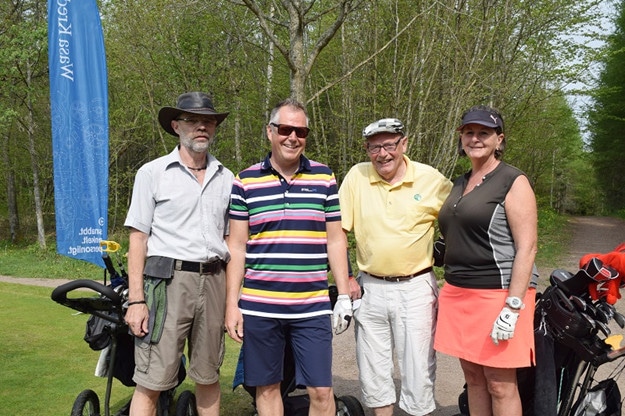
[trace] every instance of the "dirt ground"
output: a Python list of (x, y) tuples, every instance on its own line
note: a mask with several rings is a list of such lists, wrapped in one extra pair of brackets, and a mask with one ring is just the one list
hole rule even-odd
[[(610, 251), (619, 244), (625, 241), (625, 221), (612, 218), (600, 217), (575, 217), (570, 220), (568, 229), (572, 236), (569, 247), (560, 259), (556, 259), (551, 267), (539, 270), (542, 282), (547, 282), (552, 269), (558, 268), (573, 271), (577, 271), (579, 258), (588, 253), (605, 253)], [(356, 366), (353, 327), (346, 332), (336, 337), (334, 343), (334, 361), (333, 365), (335, 393), (339, 396), (350, 395), (360, 399), (360, 394), (358, 378), (358, 370)], [(464, 383), (462, 374), (457, 359), (439, 354), (437, 366), (436, 394), (437, 408), (431, 416), (452, 416), (458, 414), (457, 399)], [(67, 281), (66, 280), (30, 279), (0, 276), (0, 282), (15, 283), (55, 287)], [(625, 314), (625, 299), (616, 304), (619, 311)], [(599, 371), (599, 377), (603, 372), (607, 373), (613, 366), (607, 364)], [(403, 416), (408, 415), (397, 408), (394, 415)], [(365, 409), (366, 416), (372, 416), (373, 412), (369, 409)], [(616, 326), (612, 331), (621, 333), (625, 332)], [(619, 381), (621, 392), (625, 392), (625, 385)]]

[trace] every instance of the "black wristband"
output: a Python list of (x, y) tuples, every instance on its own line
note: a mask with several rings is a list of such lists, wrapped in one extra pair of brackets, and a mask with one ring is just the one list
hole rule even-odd
[(142, 301), (138, 301), (128, 302), (128, 306), (130, 306), (140, 304), (146, 304), (146, 301), (144, 300), (140, 300)]

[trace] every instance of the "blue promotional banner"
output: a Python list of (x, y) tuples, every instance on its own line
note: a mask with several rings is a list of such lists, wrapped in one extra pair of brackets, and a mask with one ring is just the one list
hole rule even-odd
[(103, 36), (99, 12), (95, 0), (48, 0), (48, 26), (50, 87), (57, 249), (58, 253), (73, 258), (84, 260), (104, 267), (100, 245), (100, 240), (106, 240), (108, 223), (108, 107), (106, 62)]

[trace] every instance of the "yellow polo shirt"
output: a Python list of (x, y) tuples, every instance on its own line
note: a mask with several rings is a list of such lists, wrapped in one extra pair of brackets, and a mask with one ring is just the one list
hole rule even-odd
[(404, 155), (407, 169), (403, 180), (392, 185), (383, 180), (376, 172), (371, 162), (360, 163), (352, 167), (341, 184), (339, 194), (343, 229), (349, 231), (354, 230), (357, 244), (357, 261), (359, 270), (381, 276), (409, 275), (432, 266), (434, 223), (441, 207), (453, 184), (437, 170), (430, 166), (412, 161)]

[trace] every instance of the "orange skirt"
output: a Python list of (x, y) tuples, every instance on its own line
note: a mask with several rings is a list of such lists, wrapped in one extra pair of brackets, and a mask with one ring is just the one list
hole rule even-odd
[(445, 283), (439, 294), (439, 306), (434, 346), (436, 351), (484, 366), (499, 368), (517, 368), (528, 367), (535, 364), (534, 341), (534, 331), (535, 289), (528, 290), (523, 301), (526, 306), (520, 312), (513, 338), (509, 340), (499, 341), (499, 345), (495, 345), (490, 336), (493, 324), (501, 311), (508, 293), (508, 289), (494, 289), (490, 290), (461, 288)]

